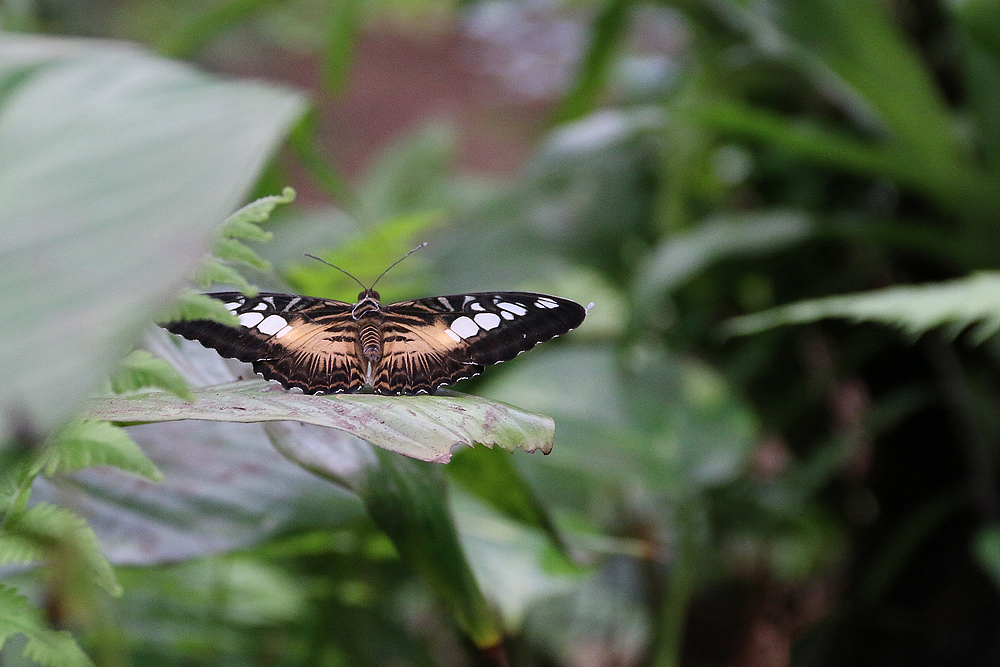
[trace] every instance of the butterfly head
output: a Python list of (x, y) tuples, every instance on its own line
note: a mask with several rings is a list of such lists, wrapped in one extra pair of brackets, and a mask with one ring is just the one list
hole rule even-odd
[(366, 288), (365, 290), (359, 293), (357, 302), (354, 306), (352, 312), (352, 317), (356, 320), (367, 314), (381, 311), (380, 302), (380, 296), (377, 292), (370, 288)]

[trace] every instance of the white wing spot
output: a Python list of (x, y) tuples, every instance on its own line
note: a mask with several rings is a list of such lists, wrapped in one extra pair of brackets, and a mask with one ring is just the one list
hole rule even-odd
[(277, 315), (270, 315), (257, 325), (257, 330), (266, 335), (273, 335), (289, 324), (287, 322), (284, 318)]
[(438, 301), (445, 307), (449, 309), (453, 308), (448, 300), (448, 299), (443, 296), (439, 297), (438, 296)]
[(261, 302), (255, 305), (252, 309), (252, 310), (257, 311), (263, 311), (268, 309), (268, 304), (263, 301), (261, 301)]
[(513, 320), (515, 317), (515, 315), (505, 310), (501, 310), (500, 315), (506, 320)]
[(286, 325), (275, 334), (275, 338), (280, 338), (292, 331), (293, 327), (290, 325)]
[(485, 307), (481, 303), (477, 302), (472, 302), (474, 303), (469, 304), (469, 308), (474, 311), (478, 311), (481, 312), (485, 311)]
[(477, 334), (479, 330), (479, 325), (468, 317), (462, 316), (453, 321), (450, 328), (457, 335), (464, 339), (471, 337)]
[(463, 339), (450, 328), (445, 330), (445, 333), (456, 342), (461, 342)]
[(535, 302), (535, 306), (539, 308), (550, 309), (554, 309), (559, 307), (558, 303), (551, 299), (544, 297), (539, 297)]
[(248, 328), (253, 328), (263, 320), (264, 316), (258, 312), (251, 311), (241, 314), (238, 318), (241, 325)]
[(516, 316), (522, 316), (526, 314), (527, 310), (525, 307), (519, 304), (515, 304), (506, 302), (500, 302), (496, 304), (499, 308)]
[(480, 313), (474, 316), (475, 323), (483, 329), (489, 331), (499, 326), (501, 321), (500, 317), (494, 313), (484, 312), (485, 313)]
[(234, 302), (226, 303), (225, 306), (230, 312), (237, 310), (242, 304), (238, 301)]

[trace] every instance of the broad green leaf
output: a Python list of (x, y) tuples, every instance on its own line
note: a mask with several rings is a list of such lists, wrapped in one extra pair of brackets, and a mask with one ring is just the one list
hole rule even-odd
[[(489, 601), (500, 613), (506, 628), (513, 631), (521, 631), (526, 611), (534, 604), (557, 595), (567, 593), (578, 585), (585, 572), (553, 549), (550, 535), (523, 522), (498, 513), (462, 491), (453, 488), (451, 505), (462, 544), (474, 573)], [(445, 469), (451, 473), (454, 461)]]
[(871, 142), (838, 131), (804, 123), (792, 123), (779, 114), (739, 102), (724, 102), (705, 105), (691, 111), (697, 120), (728, 134), (757, 141), (825, 165), (876, 178), (889, 178), (902, 185), (916, 189), (958, 215), (969, 215), (998, 209), (996, 187), (991, 179), (961, 165), (943, 165), (917, 159), (897, 145)]
[(481, 447), (457, 452), (446, 469), (449, 477), (460, 485), (466, 492), (484, 502), (510, 519), (545, 532), (558, 548), (565, 551), (565, 546), (544, 505), (518, 471), (510, 454), (497, 448), (491, 449)]
[(193, 55), (214, 37), (225, 31), (232, 30), (235, 23), (271, 4), (275, 4), (276, 0), (225, 0), (205, 5), (199, 10), (186, 12), (184, 21), (159, 34), (158, 48), (162, 53), (177, 58), (187, 58)]
[(758, 214), (736, 214), (707, 220), (691, 231), (667, 237), (653, 253), (644, 270), (638, 272), (639, 280), (638, 293), (651, 296), (654, 292), (662, 290), (669, 291), (714, 262), (729, 257), (746, 257), (777, 252), (805, 239), (812, 233), (812, 226), (804, 214), (785, 211), (772, 211)]
[(438, 211), (452, 202), (452, 176), (456, 139), (454, 130), (442, 124), (432, 124), (417, 132), (395, 141), (378, 155), (374, 163), (367, 169), (357, 190), (356, 205), (349, 211), (362, 222), (370, 226), (389, 220), (424, 214), (428, 211)]
[(593, 110), (599, 100), (599, 96), (606, 85), (607, 77), (618, 55), (618, 50), (626, 37), (630, 12), (635, 3), (630, 0), (605, 0), (589, 32), (591, 38), (584, 56), (581, 60), (575, 78), (556, 115), (556, 122), (574, 120)]
[(522, 411), (514, 407), (475, 397), (429, 396), (392, 397), (372, 395), (317, 396), (286, 391), (264, 380), (248, 380), (194, 390), (195, 402), (189, 403), (169, 394), (161, 392), (93, 399), (88, 408), (91, 416), (111, 421), (138, 423), (195, 419), (236, 422), (297, 421), (335, 428), (352, 434), (372, 444), (425, 461), (448, 462), (455, 446), (480, 444), (504, 449), (548, 452), (551, 448), (554, 425), (550, 418)]
[(0, 648), (12, 635), (21, 634), (27, 638), (24, 654), (42, 665), (49, 667), (93, 667), (93, 664), (76, 642), (69, 631), (58, 631), (48, 628), (39, 610), (13, 588), (0, 583)]
[(974, 551), (979, 563), (992, 578), (996, 586), (1000, 587), (1000, 527), (994, 524), (980, 529), (974, 544)]
[(945, 3), (944, 8), (949, 10), (958, 23), (970, 36), (988, 50), (995, 64), (1000, 57), (1000, 2), (996, 0), (962, 0), (955, 2)]
[[(756, 19), (772, 22), (813, 75), (819, 85), (831, 85), (830, 73), (848, 85), (855, 98), (843, 94), (838, 100), (861, 121), (882, 124), (897, 147), (929, 169), (939, 171), (955, 164), (958, 157), (957, 135), (942, 96), (934, 85), (932, 75), (890, 19), (887, 9), (869, 0), (783, 0), (773, 3), (754, 3)], [(759, 32), (761, 44), (775, 45), (775, 33)], [(875, 118), (864, 118), (867, 111), (874, 111)]]
[[(310, 254), (318, 252), (321, 258), (348, 272), (365, 285), (370, 285), (395, 262), (414, 249), (414, 240), (430, 233), (431, 229), (440, 224), (442, 217), (438, 211), (423, 211), (383, 221), (371, 231), (344, 239), (332, 251), (323, 251), (313, 248)], [(336, 298), (352, 299), (357, 295), (359, 286), (346, 275), (314, 260), (299, 257), (281, 273), (296, 293), (311, 295), (329, 295)], [(421, 265), (424, 252), (418, 252), (390, 272), (378, 287), (387, 303), (395, 300), (393, 295), (406, 293), (408, 288), (412, 289)]]
[(12, 415), (44, 433), (69, 417), (107, 374), (115, 359), (132, 347), (160, 304), (170, 299), (200, 259), (221, 221), (239, 204), (303, 105), (297, 94), (260, 83), (226, 81), (201, 74), (189, 66), (157, 58), (132, 47), (106, 42), (5, 35), (0, 44), (0, 185), (0, 289), (8, 296), (0, 307), (0, 360), (6, 377), (0, 388), (0, 440), (6, 440)]
[[(611, 482), (626, 488), (641, 488), (668, 495), (683, 494), (729, 481), (741, 473), (756, 441), (757, 426), (752, 412), (714, 371), (690, 358), (652, 354), (638, 356), (629, 363), (618, 358), (609, 346), (585, 348), (564, 347), (538, 351), (532, 363), (518, 366), (488, 383), (482, 391), (491, 397), (528, 406), (553, 416), (558, 425), (559, 455), (540, 460), (534, 468), (554, 468), (583, 475), (591, 483)], [(568, 498), (549, 494), (540, 482), (532, 485), (547, 502), (562, 505)]]
[(355, 45), (362, 25), (361, 16), (364, 4), (358, 0), (337, 0), (329, 4), (329, 24), (325, 42), (321, 70), (324, 93), (334, 98), (340, 97), (345, 91), (348, 83), (354, 58)]
[(330, 437), (331, 431), (306, 424), (282, 422), (264, 425), (278, 451), (305, 468), (355, 492), (362, 501), (374, 522), (390, 538), (401, 558), (409, 564), (446, 603), (463, 629), (480, 648), (497, 646), (500, 638), (498, 625), (479, 589), (459, 544), (448, 505), (446, 489), (440, 468), (387, 452), (350, 436)]
[(855, 322), (876, 322), (896, 327), (915, 337), (939, 326), (944, 326), (950, 335), (956, 335), (966, 328), (975, 325), (973, 332), (974, 339), (981, 342), (1000, 330), (1000, 273), (980, 272), (965, 278), (934, 284), (889, 287), (868, 292), (803, 301), (732, 319), (727, 323), (726, 332), (730, 335), (749, 335), (779, 326), (814, 322), (826, 318), (845, 318)]
[(162, 475), (131, 439), (124, 430), (106, 422), (90, 420), (73, 421), (55, 433), (46, 445), (38, 461), (40, 468), (46, 475), (65, 474), (93, 466), (111, 466), (153, 481), (162, 481)]
[(499, 622), (488, 606), (462, 550), (448, 505), (442, 470), (424, 463), (375, 449), (378, 465), (366, 466), (356, 475), (355, 490), (363, 500), (372, 519), (392, 540), (403, 559), (413, 567), (427, 584), (444, 599), (462, 629), (481, 650), (499, 646), (502, 638)]

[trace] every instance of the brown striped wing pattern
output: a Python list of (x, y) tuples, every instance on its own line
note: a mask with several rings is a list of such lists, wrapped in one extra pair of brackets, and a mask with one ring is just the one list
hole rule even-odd
[(425, 298), (381, 306), (376, 292), (366, 289), (355, 304), (309, 297), (270, 293), (250, 297), (234, 292), (211, 293), (241, 320), (239, 328), (204, 320), (170, 322), (162, 325), (170, 331), (217, 350), (221, 355), (252, 363), (255, 371), (287, 388), (298, 388), (307, 393), (336, 393), (368, 390), (387, 395), (433, 393), (437, 388), (483, 373), (484, 367), (514, 358), (517, 354), (581, 325), (587, 310), (568, 299), (525, 292), (476, 293)]

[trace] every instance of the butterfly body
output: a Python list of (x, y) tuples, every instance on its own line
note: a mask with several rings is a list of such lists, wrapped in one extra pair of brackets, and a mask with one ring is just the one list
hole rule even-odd
[(525, 292), (476, 293), (424, 298), (383, 306), (373, 288), (362, 291), (355, 303), (276, 293), (261, 293), (251, 298), (237, 292), (211, 293), (239, 318), (239, 328), (207, 320), (177, 321), (164, 324), (165, 329), (217, 350), (220, 354), (253, 364), (255, 371), (287, 388), (298, 388), (307, 393), (337, 393), (367, 390), (389, 395), (432, 393), (438, 388), (480, 374), (487, 365), (503, 362), (536, 345), (578, 327), (587, 311), (571, 300)]

